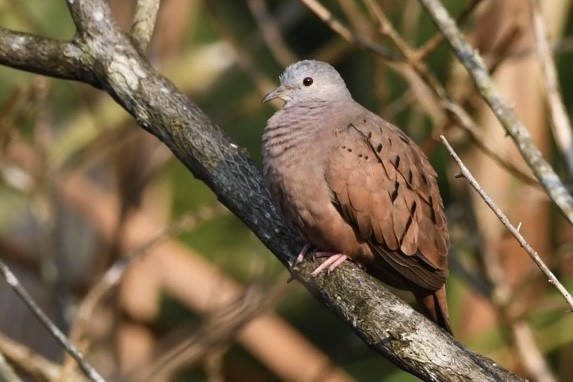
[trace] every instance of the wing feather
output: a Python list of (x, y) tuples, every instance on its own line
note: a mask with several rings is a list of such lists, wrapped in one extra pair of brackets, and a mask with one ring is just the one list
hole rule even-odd
[(324, 170), (326, 180), (332, 195), (332, 201), (344, 219), (352, 226), (359, 241), (367, 242), (379, 264), (398, 273), (400, 277), (420, 287), (432, 290), (440, 288), (444, 283), (447, 272), (447, 258), (448, 236), (445, 217), (436, 179), (436, 174), (419, 147), (397, 128), (372, 114), (367, 118), (357, 119), (336, 131), (336, 143), (329, 153)]

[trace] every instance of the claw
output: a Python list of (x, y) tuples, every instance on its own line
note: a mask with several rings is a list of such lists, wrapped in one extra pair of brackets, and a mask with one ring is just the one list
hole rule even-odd
[(293, 263), (293, 268), (304, 260), (308, 255), (310, 251), (313, 247), (313, 245), (309, 243), (308, 243), (304, 245), (297, 257), (294, 264)]
[(291, 266), (291, 274), (289, 278), (287, 279), (287, 283), (289, 283), (294, 280), (294, 275), (293, 270), (295, 270), (297, 265), (304, 261), (304, 260), (308, 255), (311, 250), (314, 246), (312, 244), (308, 243), (303, 246), (303, 247), (297, 256), (295, 260)]

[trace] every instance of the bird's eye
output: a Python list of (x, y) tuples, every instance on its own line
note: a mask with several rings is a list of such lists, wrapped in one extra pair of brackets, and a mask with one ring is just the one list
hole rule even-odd
[(309, 86), (313, 84), (313, 79), (311, 77), (307, 77), (303, 79), (303, 85), (308, 87)]

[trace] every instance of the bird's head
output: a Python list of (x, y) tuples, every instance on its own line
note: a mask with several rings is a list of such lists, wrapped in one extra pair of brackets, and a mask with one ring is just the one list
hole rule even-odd
[(276, 98), (282, 99), (286, 105), (293, 103), (311, 101), (309, 100), (318, 101), (343, 100), (351, 97), (343, 79), (335, 69), (330, 65), (321, 61), (309, 60), (303, 60), (288, 66), (280, 76), (280, 86), (275, 89), (266, 95), (262, 101), (266, 102)]

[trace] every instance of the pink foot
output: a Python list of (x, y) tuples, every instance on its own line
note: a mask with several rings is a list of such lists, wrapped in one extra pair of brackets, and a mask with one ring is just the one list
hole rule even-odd
[[(328, 252), (322, 251), (315, 251), (312, 255), (316, 257), (327, 257), (327, 259), (315, 269), (311, 274), (312, 276), (316, 276), (325, 270), (329, 272), (333, 271), (348, 259), (346, 255), (339, 253)], [(312, 244), (307, 243), (303, 247), (297, 257), (292, 267), (293, 269), (299, 264), (304, 261), (306, 257), (308, 257), (314, 247)], [(292, 277), (286, 282), (292, 281)]]
[(323, 252), (315, 254), (318, 256), (324, 256), (328, 255), (330, 256), (311, 273), (312, 276), (317, 276), (326, 269), (330, 272), (334, 271), (338, 267), (348, 259), (346, 255), (339, 253), (334, 253)]

